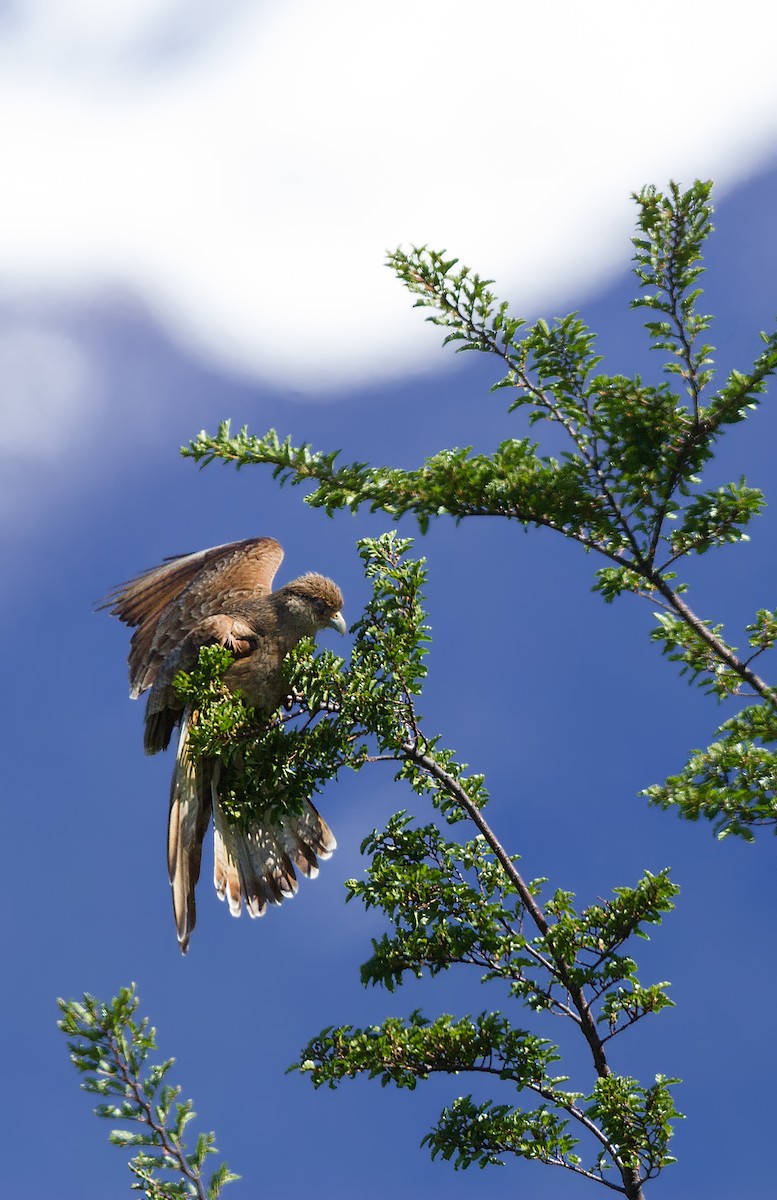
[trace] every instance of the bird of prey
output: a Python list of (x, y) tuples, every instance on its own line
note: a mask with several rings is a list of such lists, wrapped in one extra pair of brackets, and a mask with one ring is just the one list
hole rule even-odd
[(176, 726), (181, 726), (171, 787), (168, 832), (168, 864), (178, 941), (184, 954), (196, 921), (195, 888), (199, 875), (203, 840), (212, 814), (214, 821), (214, 883), (220, 899), (226, 898), (232, 915), (239, 916), (243, 902), (252, 918), (263, 915), (267, 902), (279, 904), (298, 890), (295, 868), (313, 879), (318, 874), (318, 859), (329, 858), (336, 844), (330, 828), (308, 800), (301, 813), (277, 814), (243, 828), (230, 823), (219, 800), (219, 761), (195, 758), (189, 751), (190, 728), (197, 715), (178, 698), (172, 682), (179, 671), (190, 671), (197, 663), (201, 646), (220, 643), (235, 655), (223, 681), (264, 719), (268, 719), (289, 694), (283, 675), (283, 658), (302, 639), (328, 627), (345, 634), (341, 590), (329, 579), (309, 573), (274, 591), (271, 584), (284, 555), (280, 544), (270, 537), (243, 540), (170, 559), (113, 590), (103, 606), (134, 630), (129, 657), (130, 695), (135, 698), (148, 689), (144, 741), (148, 755), (166, 749)]

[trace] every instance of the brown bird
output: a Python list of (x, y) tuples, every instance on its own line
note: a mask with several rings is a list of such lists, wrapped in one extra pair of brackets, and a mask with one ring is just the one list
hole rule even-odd
[(219, 760), (195, 758), (189, 751), (189, 731), (196, 714), (179, 700), (172, 682), (179, 671), (195, 667), (201, 646), (219, 643), (236, 656), (224, 677), (225, 684), (266, 720), (288, 696), (282, 668), (285, 655), (303, 638), (329, 627), (345, 634), (341, 591), (330, 579), (309, 573), (272, 592), (272, 583), (284, 553), (273, 538), (253, 538), (173, 558), (114, 589), (103, 606), (128, 626), (135, 627), (129, 657), (131, 698), (149, 689), (143, 746), (149, 755), (167, 748), (175, 726), (180, 725), (177, 755), (171, 786), (168, 832), (168, 864), (176, 926), (181, 951), (185, 954), (196, 921), (195, 888), (199, 876), (202, 844), (212, 813), (214, 818), (214, 881), (218, 897), (227, 899), (231, 914), (239, 917), (243, 901), (251, 917), (262, 916), (268, 902), (278, 904), (297, 891), (296, 868), (312, 879), (318, 874), (318, 859), (328, 859), (337, 844), (327, 824), (308, 800), (301, 815), (289, 813), (253, 823), (246, 830), (230, 823), (219, 800)]

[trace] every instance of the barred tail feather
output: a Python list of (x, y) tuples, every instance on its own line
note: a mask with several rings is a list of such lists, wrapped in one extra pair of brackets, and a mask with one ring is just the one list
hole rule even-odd
[(204, 764), (193, 759), (189, 752), (189, 727), (192, 715), (191, 709), (187, 708), (182, 717), (177, 756), (171, 787), (168, 833), (168, 867), (177, 934), (181, 952), (186, 954), (190, 937), (196, 923), (195, 889), (200, 874), (202, 843), (210, 821), (211, 809), (210, 789), (206, 781), (207, 768)]
[(318, 873), (318, 858), (329, 858), (337, 843), (328, 826), (308, 801), (302, 816), (286, 816), (273, 825), (256, 823), (245, 832), (230, 823), (218, 799), (217, 778), (214, 774), (212, 789), (212, 804), (214, 816), (214, 882), (218, 898), (227, 900), (231, 915), (239, 917), (243, 902), (251, 918), (263, 916), (268, 904), (278, 905), (295, 895), (299, 887), (294, 867), (309, 878), (315, 878)]
[(298, 815), (287, 814), (281, 821), (278, 831), (281, 842), (299, 870), (310, 879), (315, 879), (318, 874), (318, 859), (325, 860), (330, 858), (336, 847), (336, 840), (331, 830), (312, 803), (306, 800), (303, 812)]
[(214, 780), (212, 800), (214, 819), (214, 883), (219, 900), (227, 900), (231, 916), (239, 917), (242, 903), (242, 887), (239, 863), (239, 852), (237, 844), (238, 832), (228, 821), (216, 794)]

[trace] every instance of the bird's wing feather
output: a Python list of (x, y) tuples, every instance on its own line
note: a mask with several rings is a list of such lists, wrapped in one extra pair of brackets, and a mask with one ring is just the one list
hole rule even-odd
[(183, 708), (175, 689), (174, 680), (180, 671), (191, 671), (197, 665), (200, 647), (217, 643), (230, 649), (237, 658), (249, 653), (256, 643), (253, 631), (243, 620), (223, 614), (216, 614), (199, 623), (182, 641), (172, 649), (156, 672), (146, 707), (144, 735), (144, 749), (149, 756), (167, 748), (173, 729), (180, 719)]
[(238, 610), (246, 600), (271, 591), (274, 577), (283, 557), (282, 547), (273, 538), (254, 538), (211, 548), (197, 553), (173, 558), (115, 589), (102, 605), (129, 626), (138, 626), (132, 639), (129, 659), (131, 694), (135, 697), (152, 684), (162, 663), (193, 628), (209, 617)]

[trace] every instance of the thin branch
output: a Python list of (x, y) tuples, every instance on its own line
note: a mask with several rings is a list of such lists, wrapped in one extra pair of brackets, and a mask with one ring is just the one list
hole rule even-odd
[(116, 1038), (110, 1030), (102, 1028), (111, 1048), (112, 1055), (122, 1081), (131, 1092), (138, 1106), (146, 1115), (146, 1122), (159, 1139), (160, 1148), (171, 1158), (175, 1159), (182, 1174), (195, 1186), (198, 1200), (208, 1200), (208, 1194), (203, 1184), (200, 1172), (192, 1169), (180, 1145), (176, 1142), (170, 1140), (166, 1127), (156, 1121), (151, 1105), (139, 1086), (136, 1078), (129, 1073), (125, 1059), (121, 1052)]
[[(620, 1171), (624, 1169), (622, 1163), (607, 1136), (585, 1112), (572, 1102), (567, 1102), (551, 1088), (544, 1087), (529, 1080), (523, 1080), (514, 1076), (507, 1067), (500, 1067), (490, 1062), (479, 1065), (475, 1064), (464, 1067), (468, 1073), (493, 1075), (501, 1079), (510, 1078), (518, 1088), (532, 1092), (567, 1113), (598, 1141)], [(549, 1165), (559, 1165), (604, 1185), (622, 1194), (628, 1194), (626, 1188), (610, 1182), (602, 1175), (566, 1161), (561, 1157), (543, 1159)], [(430, 1074), (448, 1074), (452, 1073), (449, 1067), (436, 1067), (432, 1065), (426, 1068)], [(508, 1152), (511, 1148), (506, 1145), (501, 1152)]]
[[(471, 800), (458, 780), (447, 772), (433, 757), (424, 753), (416, 743), (406, 742), (401, 748), (409, 759), (444, 786), (449, 795), (460, 805), (483, 835), (517, 892), (525, 909), (542, 935), (547, 937), (553, 933), (543, 912), (514, 863), (486, 821), (481, 811)], [(604, 1054), (596, 1025), (583, 991), (571, 978), (567, 963), (551, 949), (555, 964), (554, 973), (566, 989), (579, 1016), (580, 1025), (591, 1050), (597, 1074), (601, 1077), (609, 1076), (611, 1071)]]
[[(641, 558), (639, 546), (626, 517), (609, 485), (607, 477), (600, 464), (600, 459), (595, 447), (591, 454), (584, 439), (580, 437), (574, 423), (561, 412), (557, 402), (550, 400), (544, 391), (533, 382), (526, 371), (524, 362), (515, 363), (509, 353), (494, 340), (490, 344), (491, 351), (499, 357), (517, 377), (521, 387), (533, 397), (538, 405), (545, 408), (562, 427), (575, 445), (583, 460), (592, 472), (616, 520), (631, 547), (636, 560)], [(601, 549), (588, 539), (572, 534), (575, 539), (592, 548)], [(587, 405), (583, 402), (583, 409), (587, 412)]]
[(677, 614), (713, 652), (718, 659), (724, 663), (744, 681), (759, 695), (777, 708), (777, 693), (730, 650), (696, 615), (656, 572), (652, 579), (653, 584), (661, 593)]

